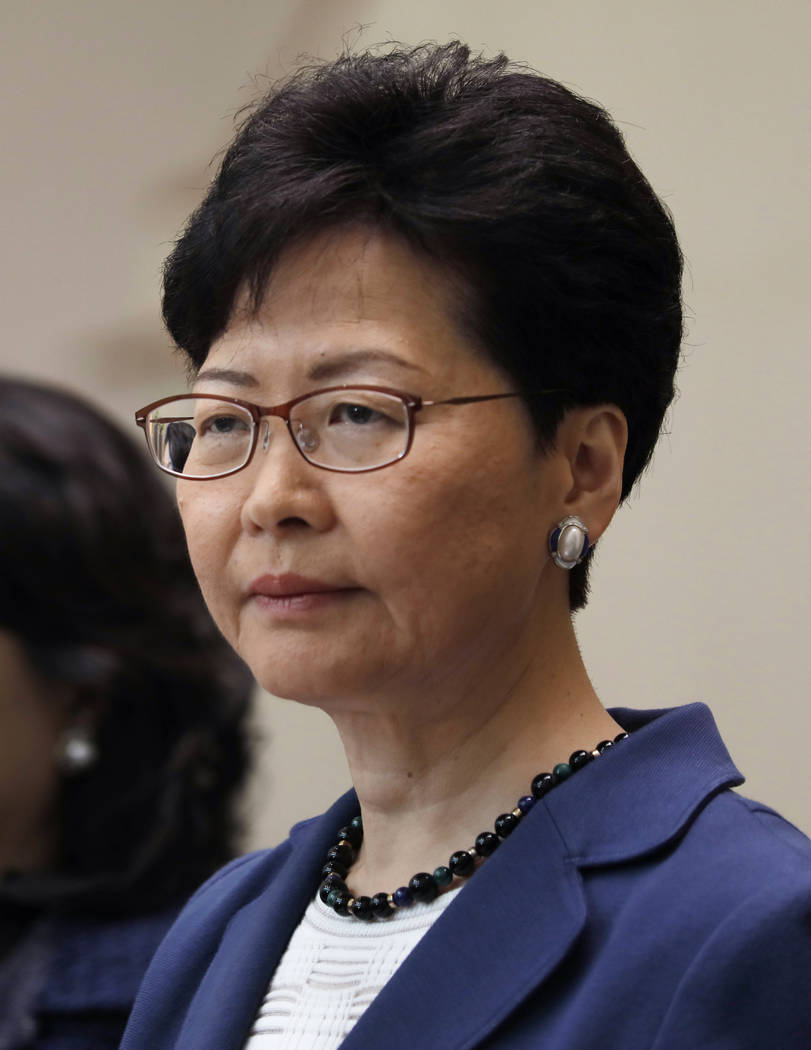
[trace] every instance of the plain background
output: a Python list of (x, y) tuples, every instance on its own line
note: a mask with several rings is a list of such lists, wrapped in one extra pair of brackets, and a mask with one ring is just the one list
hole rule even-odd
[[(150, 399), (186, 389), (182, 363), (172, 355), (158, 315), (161, 260), (214, 171), (215, 156), (231, 137), (235, 113), (275, 78), (295, 68), (301, 52), (332, 58), (344, 43), (459, 38), (488, 53), (504, 50), (609, 108), (642, 168), (674, 213), (687, 263), (685, 289), (688, 323), (680, 390), (652, 469), (599, 548), (591, 606), (578, 618), (578, 631), (596, 687), (608, 706), (664, 707), (700, 698), (710, 703), (751, 795), (763, 799), (811, 833), (808, 696), (808, 359), (806, 323), (808, 231), (806, 117), (809, 10), (803, 0), (736, 0), (523, 2), (350, 0), (230, 0), (72, 0), (3, 0), (0, 53), (3, 336), (0, 368), (60, 382), (100, 403), (135, 435), (132, 412)], [(262, 695), (259, 706), (263, 758), (250, 794), (251, 845), (278, 840), (294, 820), (322, 810), (349, 782), (337, 739), (326, 715)]]

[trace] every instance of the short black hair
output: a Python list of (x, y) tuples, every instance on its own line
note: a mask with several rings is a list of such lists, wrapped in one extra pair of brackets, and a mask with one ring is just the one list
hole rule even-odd
[[(541, 444), (549, 445), (566, 410), (574, 405), (614, 403), (626, 414), (629, 430), (621, 496), (625, 498), (648, 463), (673, 394), (682, 334), (681, 284), (682, 260), (671, 217), (629, 154), (620, 132), (603, 108), (502, 55), (487, 60), (457, 41), (409, 48), (393, 45), (309, 66), (272, 88), (243, 121), (201, 206), (193, 214), (165, 266), (163, 314), (173, 338), (197, 369), (228, 323), (239, 289), (249, 287), (257, 308), (277, 259), (291, 243), (331, 228), (360, 223), (398, 235), (460, 277), (465, 293), (459, 319), (470, 337), (511, 377), (529, 404)], [(570, 573), (570, 607), (581, 608), (587, 597), (588, 560)], [(535, 389), (565, 390), (555, 398), (532, 396)]]
[(88, 912), (134, 913), (182, 900), (238, 850), (235, 802), (249, 764), (248, 719), (253, 678), (213, 625), (192, 572), (178, 511), (151, 464), (122, 432), (89, 404), (56, 388), (0, 377), (0, 628), (14, 635), (40, 676), (71, 686), (78, 704), (97, 709), (98, 761), (90, 770), (63, 780), (59, 799), (58, 850), (52, 871), (34, 885), (39, 903)]

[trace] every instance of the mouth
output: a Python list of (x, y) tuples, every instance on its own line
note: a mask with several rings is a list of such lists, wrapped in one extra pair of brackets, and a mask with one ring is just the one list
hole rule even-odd
[(337, 585), (291, 573), (277, 575), (263, 575), (252, 582), (247, 589), (246, 596), (256, 607), (277, 614), (306, 613), (334, 605), (361, 591), (358, 587)]

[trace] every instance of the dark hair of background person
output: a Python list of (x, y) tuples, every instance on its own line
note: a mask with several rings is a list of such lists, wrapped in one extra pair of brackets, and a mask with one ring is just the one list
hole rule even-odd
[(96, 712), (97, 764), (80, 775), (63, 778), (59, 806), (59, 847), (54, 871), (41, 879), (25, 877), (26, 892), (39, 896), (35, 903), (88, 912), (136, 914), (187, 897), (205, 878), (235, 854), (239, 827), (233, 807), (248, 764), (247, 716), (253, 679), (213, 625), (193, 576), (176, 507), (151, 464), (117, 428), (86, 403), (56, 389), (0, 377), (0, 627), (18, 637), (35, 669), (46, 678), (71, 685), (78, 704)]
[[(258, 309), (275, 262), (290, 243), (329, 229), (358, 223), (403, 237), (413, 248), (444, 266), (457, 293), (458, 320), (470, 339), (509, 374), (531, 409), (542, 448), (548, 446), (567, 407), (612, 402), (626, 413), (629, 429), (622, 493), (624, 499), (649, 461), (673, 393), (682, 333), (681, 286), (682, 259), (671, 217), (629, 155), (621, 135), (604, 109), (501, 55), (491, 59), (473, 56), (464, 44), (452, 42), (353, 54), (299, 71), (256, 104), (227, 151), (216, 178), (167, 260), (164, 278), (164, 318), (174, 339), (197, 369), (228, 322), (239, 289), (248, 286)], [(586, 604), (589, 559), (570, 573), (570, 605), (573, 611)], [(567, 392), (553, 396), (532, 396), (545, 388)]]

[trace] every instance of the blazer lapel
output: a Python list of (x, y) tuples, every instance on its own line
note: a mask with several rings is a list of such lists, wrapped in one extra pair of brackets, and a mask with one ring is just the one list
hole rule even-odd
[(228, 924), (219, 947), (195, 995), (174, 1050), (242, 1050), (258, 1011), (270, 979), (312, 895), (312, 883), (302, 873), (317, 871), (338, 828), (359, 811), (355, 792), (348, 792), (321, 817), (297, 834), (295, 828), (291, 834), (292, 849), (288, 858), (269, 888), (238, 911)]
[(557, 967), (583, 927), (586, 911), (579, 873), (569, 859), (546, 809), (538, 805), (498, 850), (498, 863), (485, 863), (409, 955), (390, 982), (380, 992), (342, 1044), (342, 1050), (418, 1050), (465, 1050), (476, 1045)]

